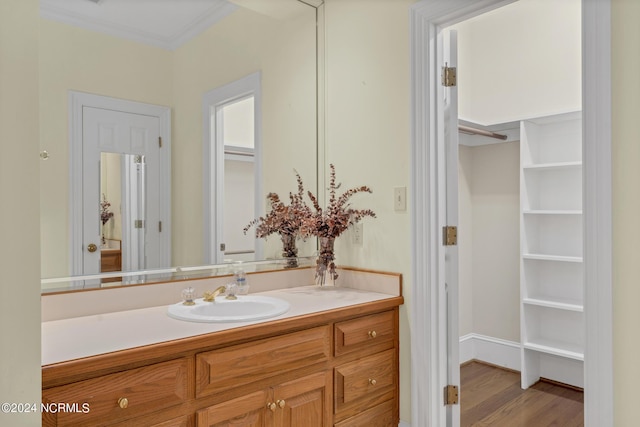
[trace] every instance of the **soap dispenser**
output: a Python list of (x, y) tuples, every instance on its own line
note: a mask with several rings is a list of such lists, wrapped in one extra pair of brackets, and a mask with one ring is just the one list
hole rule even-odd
[(235, 266), (234, 271), (234, 279), (237, 287), (236, 290), (237, 295), (244, 295), (248, 294), (249, 290), (249, 286), (246, 279), (246, 274), (243, 268), (242, 261), (238, 261)]

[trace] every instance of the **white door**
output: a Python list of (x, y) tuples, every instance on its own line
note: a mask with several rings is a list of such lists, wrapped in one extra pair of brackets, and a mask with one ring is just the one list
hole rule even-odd
[[(123, 216), (122, 252), (123, 270), (128, 270), (160, 267), (160, 215), (159, 196), (160, 168), (159, 149), (160, 122), (157, 117), (84, 106), (82, 110), (82, 132), (83, 146), (82, 169), (83, 227), (82, 246), (83, 274), (96, 274), (100, 272), (100, 254), (101, 232), (100, 209), (101, 196), (100, 175), (100, 165), (101, 153), (115, 153), (123, 155), (123, 171), (130, 170), (131, 166), (127, 166), (132, 160), (137, 163), (137, 176), (144, 174), (144, 181), (136, 180), (128, 187), (127, 180), (123, 178), (122, 207), (112, 205), (111, 209), (119, 209), (123, 212), (135, 212), (142, 216), (134, 218)], [(131, 194), (137, 194), (137, 199), (140, 203), (131, 207)]]
[[(441, 85), (442, 91), (441, 95), (443, 116), (443, 150), (445, 157), (446, 190), (445, 213), (446, 224), (442, 226), (458, 227), (458, 96), (457, 83), (453, 82), (453, 72), (450, 72), (449, 83)], [(458, 308), (458, 244), (452, 244), (444, 246), (445, 296), (441, 313), (446, 313), (446, 334), (448, 355), (446, 363), (447, 367), (447, 384), (459, 387), (460, 381)], [(457, 31), (444, 32), (442, 39), (443, 45), (443, 61), (441, 69), (445, 72), (444, 66), (457, 73)], [(460, 403), (447, 406), (447, 426), (456, 427), (460, 425)]]

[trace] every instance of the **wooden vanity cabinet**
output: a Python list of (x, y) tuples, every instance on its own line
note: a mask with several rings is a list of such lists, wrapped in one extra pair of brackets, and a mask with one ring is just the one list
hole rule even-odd
[(399, 392), (398, 323), (397, 311), (393, 310), (341, 322), (335, 324), (334, 404), (334, 418), (335, 426), (357, 426), (378, 427), (397, 426), (399, 422), (398, 396)]
[(43, 367), (43, 402), (90, 403), (89, 413), (43, 413), (43, 426), (220, 427), (224, 426), (269, 427), (306, 427), (397, 426), (399, 421), (398, 386), (398, 305), (402, 303), (401, 296), (381, 301), (173, 341)]

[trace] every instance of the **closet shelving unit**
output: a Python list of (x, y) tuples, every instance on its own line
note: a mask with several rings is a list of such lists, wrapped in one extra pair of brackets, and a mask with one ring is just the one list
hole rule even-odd
[(521, 165), (520, 169), (521, 225), (521, 378), (522, 388), (528, 388), (542, 377), (583, 388), (584, 331), (583, 297), (582, 164), (581, 113), (576, 112), (529, 120), (521, 122)]

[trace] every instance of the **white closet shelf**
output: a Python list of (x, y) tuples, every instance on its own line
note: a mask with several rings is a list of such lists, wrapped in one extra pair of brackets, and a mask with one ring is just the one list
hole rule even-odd
[(520, 174), (520, 206), (521, 262), (523, 269), (520, 286), (522, 373), (522, 385), (525, 389), (542, 377), (578, 386), (583, 386), (583, 370), (584, 350), (582, 342), (584, 323), (582, 256), (583, 215), (582, 206), (582, 126), (580, 112), (568, 115), (555, 115), (521, 122)]
[(583, 306), (580, 301), (566, 298), (552, 298), (540, 296), (532, 297), (523, 298), (522, 303), (528, 305), (533, 305), (564, 310), (579, 312), (583, 312)]
[(568, 343), (543, 339), (536, 339), (524, 343), (523, 346), (525, 349), (558, 356), (569, 358), (580, 361), (584, 361), (584, 354), (581, 346)]
[(524, 210), (522, 214), (529, 215), (581, 215), (583, 210)]
[(522, 255), (522, 259), (541, 260), (553, 261), (564, 262), (572, 262), (579, 263), (583, 262), (583, 257), (567, 256), (552, 255), (544, 254), (534, 254), (526, 253)]
[(572, 162), (562, 162), (544, 163), (525, 165), (523, 167), (524, 170), (530, 170), (534, 171), (539, 170), (557, 170), (578, 169), (582, 167), (582, 161), (574, 161)]

